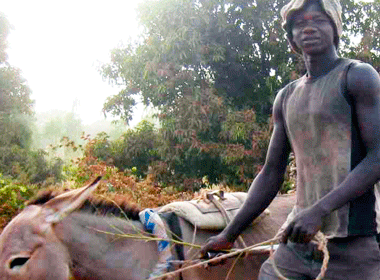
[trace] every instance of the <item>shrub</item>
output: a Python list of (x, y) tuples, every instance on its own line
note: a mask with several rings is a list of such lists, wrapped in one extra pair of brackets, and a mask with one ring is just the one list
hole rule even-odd
[(149, 165), (154, 161), (158, 159), (157, 151), (158, 139), (157, 133), (153, 124), (147, 121), (141, 121), (134, 129), (130, 129), (118, 139), (113, 141), (109, 141), (109, 136), (105, 133), (99, 133), (91, 143), (88, 143), (87, 152), (87, 156), (91, 155), (102, 161), (115, 166), (119, 169), (125, 171), (135, 168), (134, 175), (141, 177), (146, 177)]
[(36, 185), (29, 185), (19, 184), (9, 177), (7, 177), (0, 173), (0, 228), (3, 228), (12, 218), (15, 215), (22, 209), (24, 208), (24, 203), (29, 199), (36, 193), (37, 189)]
[(42, 183), (50, 178), (53, 181), (58, 181), (62, 178), (61, 174), (63, 162), (59, 158), (55, 158), (49, 161), (46, 158), (47, 154), (44, 150), (30, 151), (16, 145), (10, 146), (0, 147), (0, 172), (5, 175), (13, 178), (26, 184), (29, 183)]

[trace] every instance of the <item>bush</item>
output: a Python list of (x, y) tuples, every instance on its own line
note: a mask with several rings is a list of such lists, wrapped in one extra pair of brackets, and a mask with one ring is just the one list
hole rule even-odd
[(134, 169), (134, 175), (141, 177), (146, 177), (149, 165), (154, 161), (158, 159), (157, 151), (158, 139), (157, 133), (153, 124), (147, 121), (142, 121), (133, 129), (129, 130), (118, 139), (113, 141), (109, 141), (109, 136), (104, 132), (97, 135), (87, 148), (87, 156), (90, 154), (98, 159), (114, 166), (121, 170), (125, 171)]
[[(100, 133), (93, 139), (88, 141), (85, 147), (86, 165), (95, 164), (100, 161), (139, 178), (145, 178), (148, 173), (162, 186), (174, 185), (180, 189), (197, 190), (203, 187), (202, 178), (206, 176), (211, 184), (224, 184), (237, 186), (246, 190), (263, 165), (271, 133), (271, 126), (267, 124), (258, 124), (254, 110), (230, 111), (223, 109), (218, 111), (218, 104), (214, 101), (215, 108), (208, 109), (211, 115), (205, 115), (206, 109), (202, 110), (197, 107), (204, 105), (195, 102), (188, 105), (198, 108), (193, 110), (195, 121), (191, 122), (187, 115), (172, 117), (165, 116), (160, 130), (156, 130), (153, 124), (147, 121), (143, 121), (135, 128), (129, 130), (118, 139), (111, 141), (106, 133)], [(81, 166), (83, 175), (78, 177), (87, 180), (86, 173)], [(188, 101), (184, 101), (182, 110), (185, 110)], [(203, 122), (208, 117), (208, 123)]]
[(23, 184), (19, 184), (9, 177), (7, 177), (0, 173), (0, 228), (3, 228), (12, 218), (14, 216), (22, 209), (24, 208), (24, 203), (32, 197), (37, 191), (37, 186), (33, 185), (28, 186)]
[(230, 110), (212, 94), (210, 94), (210, 98), (202, 103), (183, 98), (180, 109), (172, 115), (165, 114), (161, 116), (163, 123), (161, 134), (164, 140), (159, 150), (162, 161), (166, 163), (168, 171), (167, 179), (173, 178), (176, 182), (191, 179), (195, 182), (194, 187), (198, 187), (198, 181), (206, 175), (211, 184), (224, 184), (237, 186), (246, 190), (264, 163), (271, 132), (271, 124), (258, 123), (255, 111), (251, 109), (236, 111)]
[(55, 158), (51, 161), (47, 161), (46, 156), (47, 156), (46, 152), (42, 150), (30, 151), (19, 146), (15, 145), (9, 147), (0, 147), (0, 172), (5, 175), (13, 178), (26, 184), (29, 183), (42, 183), (50, 178), (53, 181), (58, 181), (62, 178), (61, 174), (63, 162), (60, 158)]
[[(76, 180), (84, 181), (89, 180), (86, 169), (101, 162), (114, 167), (128, 175), (132, 175), (138, 178), (145, 178), (149, 173), (152, 179), (156, 181), (158, 186), (163, 187), (174, 186), (180, 190), (190, 190), (194, 191), (205, 186), (201, 180), (206, 176), (211, 184), (219, 184), (232, 186), (241, 190), (247, 190), (254, 178), (261, 169), (264, 163), (272, 129), (272, 123), (258, 123), (255, 111), (251, 109), (237, 111), (229, 110), (213, 95), (205, 103), (192, 101), (188, 99), (182, 101), (178, 110), (171, 115), (167, 114), (160, 114), (161, 128), (157, 130), (151, 122), (143, 121), (134, 129), (129, 130), (118, 139), (111, 141), (106, 133), (99, 133), (94, 140), (89, 139), (85, 147), (85, 157), (78, 166)], [(284, 189), (291, 187), (290, 182)], [(183, 111), (190, 110), (191, 114)]]

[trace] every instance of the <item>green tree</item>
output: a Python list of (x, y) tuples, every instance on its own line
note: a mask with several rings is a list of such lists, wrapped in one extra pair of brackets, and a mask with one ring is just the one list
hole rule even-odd
[(232, 106), (239, 109), (255, 107), (260, 116), (268, 116), (270, 105), (277, 89), (285, 82), (289, 80), (289, 73), (283, 70), (290, 66), (288, 48), (279, 20), (279, 9), (283, 4), (284, 0), (258, 1), (254, 3), (247, 1), (227, 1), (213, 0), (205, 1), (171, 0), (156, 1), (152, 0), (143, 3), (139, 11), (139, 17), (145, 32), (141, 35), (140, 44), (130, 42), (125, 48), (113, 50), (110, 63), (102, 66), (102, 74), (111, 81), (126, 86), (119, 94), (108, 99), (103, 110), (126, 119), (130, 119), (131, 109), (135, 104), (133, 95), (141, 94), (146, 105), (151, 104), (166, 113), (176, 106), (178, 100), (185, 95), (196, 96), (201, 95), (202, 89), (211, 85), (218, 89), (218, 95), (227, 97)]
[(33, 103), (29, 96), (31, 92), (25, 80), (20, 74), (20, 70), (8, 64), (6, 51), (7, 43), (7, 39), (10, 29), (10, 24), (4, 15), (0, 13), (0, 129), (2, 132), (0, 136), (0, 146), (6, 146), (17, 145), (23, 148), (28, 148), (31, 143), (30, 117), (33, 113), (32, 108)]
[(131, 170), (136, 175), (145, 177), (147, 174), (149, 165), (154, 161), (158, 159), (157, 147), (159, 147), (157, 131), (152, 123), (143, 120), (134, 129), (129, 129), (118, 138), (112, 141), (107, 133), (104, 132), (98, 133), (94, 140), (87, 144), (86, 149), (86, 156), (94, 155), (97, 158), (115, 166), (121, 170), (126, 171)]
[(340, 48), (340, 51), (343, 55), (354, 59), (358, 59), (371, 64), (379, 73), (380, 69), (380, 0), (374, 0), (373, 2), (361, 1), (343, 0), (342, 3), (344, 11), (343, 16), (344, 29), (345, 31)]
[(20, 70), (10, 65), (8, 62), (6, 50), (7, 46), (7, 37), (10, 31), (11, 27), (6, 17), (0, 13), (0, 132), (0, 174), (12, 177), (27, 183), (35, 183), (43, 181), (50, 177), (59, 178), (61, 163), (58, 159), (51, 162), (47, 162), (45, 156), (47, 155), (41, 150), (31, 151), (32, 137), (32, 130), (34, 118), (33, 103), (30, 97), (31, 91), (26, 81), (22, 76)]
[[(121, 117), (127, 120), (131, 117), (132, 108), (136, 105), (134, 96), (142, 95), (144, 104), (151, 104), (166, 114), (176, 106), (179, 99), (187, 95), (194, 97), (201, 95), (204, 87), (212, 86), (217, 89), (217, 94), (225, 98), (234, 109), (255, 108), (259, 118), (265, 120), (269, 114), (272, 101), (278, 89), (304, 72), (299, 56), (290, 52), (284, 33), (281, 27), (280, 10), (287, 0), (258, 0), (254, 1), (234, 0), (225, 1), (215, 0), (192, 1), (188, 0), (148, 0), (139, 7), (139, 19), (144, 30), (138, 42), (131, 42), (123, 48), (114, 49), (111, 54), (111, 62), (102, 66), (102, 74), (112, 82), (125, 86), (120, 93), (108, 99), (104, 106), (104, 111)], [(342, 0), (344, 31), (340, 50), (343, 55), (358, 58), (371, 63), (376, 67), (379, 63), (379, 26), (380, 4), (379, 0), (372, 2), (359, 2), (352, 0)]]
[[(129, 42), (125, 47), (114, 49), (111, 53), (111, 61), (101, 67), (101, 74), (110, 81), (124, 87), (119, 94), (109, 98), (104, 105), (104, 111), (120, 117), (126, 121), (130, 119), (136, 96), (141, 96), (145, 105), (152, 105), (158, 110), (163, 142), (159, 150), (162, 159), (175, 174), (186, 173), (191, 176), (197, 177), (214, 172), (215, 178), (223, 174), (233, 174), (244, 179), (244, 174), (251, 178), (265, 155), (256, 153), (256, 148), (261, 147), (264, 151), (268, 141), (269, 123), (268, 119), (276, 92), (291, 80), (297, 78), (304, 73), (302, 57), (290, 51), (285, 34), (281, 27), (280, 10), (287, 0), (257, 0), (253, 1), (235, 0), (202, 0), (198, 1), (182, 0), (148, 0), (139, 7), (139, 19), (144, 31), (137, 42)], [(340, 50), (344, 56), (356, 57), (372, 63), (377, 68), (379, 54), (378, 29), (380, 1), (369, 3), (358, 3), (353, 0), (343, 0), (344, 16), (344, 33)], [(245, 114), (253, 116), (244, 120)], [(247, 127), (244, 122), (252, 125)]]

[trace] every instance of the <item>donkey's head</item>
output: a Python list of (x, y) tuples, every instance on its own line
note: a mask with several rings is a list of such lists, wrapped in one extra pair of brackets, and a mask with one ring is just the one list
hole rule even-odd
[(101, 177), (98, 177), (94, 182), (82, 188), (70, 191), (56, 197), (42, 205), (29, 205), (7, 225), (0, 236), (0, 279), (5, 280), (22, 280), (26, 279), (33, 280), (66, 280), (70, 279), (70, 261), (67, 249), (60, 241), (54, 231), (54, 226), (61, 221), (73, 211), (80, 207), (90, 194), (96, 187)]

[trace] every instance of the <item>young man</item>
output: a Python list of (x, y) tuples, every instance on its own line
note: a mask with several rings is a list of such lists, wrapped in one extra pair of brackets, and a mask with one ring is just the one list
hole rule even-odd
[[(380, 253), (375, 237), (377, 230), (375, 204), (374, 184), (380, 179), (380, 79), (378, 74), (370, 65), (356, 61), (340, 58), (337, 53), (337, 49), (342, 28), (341, 21), (341, 7), (338, 0), (293, 0), (281, 10), (291, 48), (303, 54), (307, 72), (303, 77), (289, 84), (277, 94), (273, 109), (274, 129), (264, 167), (250, 187), (248, 198), (238, 214), (222, 233), (210, 239), (202, 249), (201, 253), (231, 248), (234, 241), (243, 230), (269, 205), (281, 186), (291, 148), (295, 154), (297, 169), (297, 202), (289, 217), (282, 237), (282, 241), (274, 256), (274, 261), (281, 274), (290, 279), (315, 279), (320, 271), (322, 258), (314, 243), (310, 242), (319, 229), (327, 236), (330, 259), (325, 279), (380, 279)], [(271, 259), (264, 263), (260, 271), (260, 279), (281, 279), (275, 274)]]

